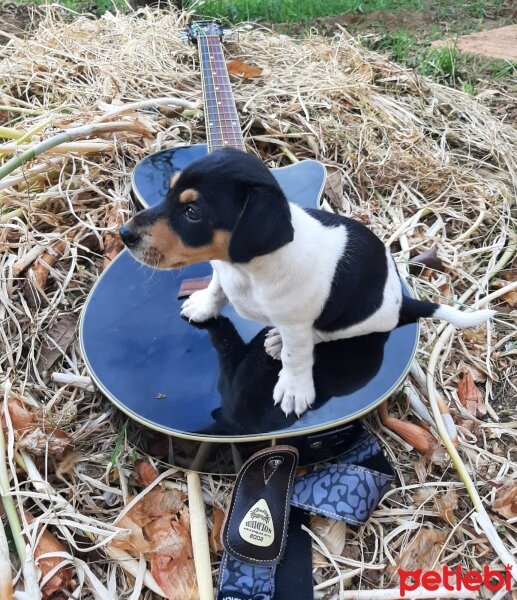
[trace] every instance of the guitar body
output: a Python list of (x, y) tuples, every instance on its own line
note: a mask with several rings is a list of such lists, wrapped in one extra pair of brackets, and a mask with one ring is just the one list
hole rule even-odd
[[(135, 169), (132, 176), (133, 190), (138, 201), (145, 208), (156, 205), (163, 200), (168, 190), (171, 177), (192, 162), (208, 153), (208, 147), (202, 144), (165, 150), (152, 155), (142, 160)], [(307, 208), (315, 208), (323, 191), (326, 175), (324, 166), (316, 160), (306, 160), (290, 166), (271, 170), (289, 200)]]
[[(182, 467), (205, 471), (230, 473), (238, 471), (243, 460), (257, 449), (285, 438), (300, 449), (302, 464), (332, 458), (344, 450), (355, 432), (351, 422), (370, 411), (395, 390), (406, 374), (416, 348), (417, 325), (405, 325), (388, 334), (379, 334), (316, 345), (314, 375), (317, 397), (314, 407), (298, 418), (293, 414), (286, 418), (280, 407), (273, 406), (272, 393), (282, 364), (266, 355), (263, 345), (268, 328), (238, 316), (230, 304), (225, 307), (221, 317), (200, 325), (191, 324), (180, 317), (181, 299), (178, 294), (183, 281), (211, 276), (210, 263), (195, 264), (177, 271), (156, 271), (135, 261), (128, 251), (123, 251), (112, 263), (95, 285), (84, 309), (80, 325), (81, 345), (88, 369), (97, 386), (123, 411), (142, 424), (170, 435), (174, 446), (180, 440), (181, 451), (174, 451), (172, 461)], [(143, 160), (134, 171), (133, 180), (135, 193), (143, 206), (151, 206), (162, 200), (172, 175), (206, 152), (206, 146), (200, 145), (164, 151)], [(272, 170), (288, 198), (306, 207), (317, 207), (325, 179), (325, 168), (317, 161), (305, 161), (290, 167)]]
[[(136, 422), (168, 435), (167, 461), (182, 468), (213, 473), (236, 473), (252, 453), (281, 439), (298, 448), (301, 465), (335, 458), (347, 449), (361, 430), (357, 419), (375, 408), (396, 390), (406, 376), (417, 347), (418, 325), (405, 325), (391, 332), (319, 344), (315, 347), (314, 380), (317, 397), (314, 406), (299, 418), (294, 414), (286, 418), (280, 407), (273, 405), (273, 391), (282, 363), (266, 355), (264, 341), (268, 328), (238, 316), (230, 304), (225, 307), (221, 316), (198, 326), (180, 318), (180, 309), (185, 297), (185, 284), (191, 290), (211, 276), (210, 263), (195, 264), (175, 271), (159, 271), (138, 263), (126, 249), (112, 262), (93, 287), (80, 318), (80, 342), (85, 362), (94, 382), (111, 401)], [(164, 150), (141, 160), (132, 175), (133, 192), (143, 208), (153, 207), (164, 200), (173, 175), (209, 151), (227, 147), (246, 150), (220, 43), (221, 27), (211, 22), (189, 25), (189, 37), (199, 46), (207, 144)], [(306, 208), (318, 208), (325, 181), (325, 168), (317, 161), (308, 160), (272, 171), (288, 200)], [(138, 435), (139, 440), (145, 437), (143, 428)]]

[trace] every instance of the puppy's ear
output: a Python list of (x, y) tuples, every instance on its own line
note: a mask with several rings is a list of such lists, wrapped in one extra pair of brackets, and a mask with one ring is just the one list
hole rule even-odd
[(232, 234), (229, 245), (229, 257), (233, 262), (245, 263), (256, 257), (270, 253), (292, 241), (294, 236), (294, 232), (291, 222), (291, 215), (288, 203), (279, 185), (275, 182), (267, 185), (250, 184), (245, 187), (247, 194), (244, 207)]

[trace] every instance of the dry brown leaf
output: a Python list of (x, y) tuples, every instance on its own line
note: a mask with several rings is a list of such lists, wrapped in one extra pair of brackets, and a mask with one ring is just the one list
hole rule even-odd
[(473, 416), (483, 416), (487, 414), (487, 409), (483, 395), (476, 385), (469, 371), (464, 371), (458, 385), (458, 396), (461, 403)]
[(497, 490), (495, 499), (492, 508), (505, 518), (509, 519), (517, 517), (517, 481), (509, 481), (502, 487)]
[(41, 374), (47, 372), (56, 361), (63, 356), (74, 337), (77, 329), (78, 315), (73, 313), (65, 313), (62, 317), (58, 318), (49, 329), (43, 342), (37, 362), (36, 367)]
[[(186, 494), (179, 490), (163, 490), (159, 487), (155, 487), (149, 492), (118, 522), (118, 526), (129, 531), (126, 535), (118, 535), (112, 545), (125, 550), (134, 556), (145, 555), (151, 564), (151, 572), (169, 600), (193, 600), (198, 597), (189, 526), (188, 511), (185, 505)], [(152, 482), (157, 474), (148, 461), (139, 461), (139, 477), (143, 472), (144, 481)]]
[(213, 512), (213, 518), (214, 522), (210, 533), (209, 540), (210, 548), (213, 553), (218, 554), (223, 551), (223, 546), (221, 540), (221, 531), (222, 525), (224, 521), (224, 511), (218, 507), (214, 507)]
[(402, 569), (406, 571), (413, 571), (421, 568), (424, 572), (428, 570), (440, 568), (438, 564), (435, 564), (443, 548), (443, 544), (447, 538), (447, 533), (429, 528), (422, 528), (416, 534), (409, 545), (401, 552), (398, 563), (395, 567), (390, 567), (390, 572), (396, 572), (396, 569)]
[(116, 256), (121, 252), (124, 247), (122, 240), (119, 235), (118, 230), (124, 222), (124, 209), (125, 207), (121, 201), (116, 201), (108, 207), (106, 218), (106, 228), (116, 228), (115, 230), (106, 232), (104, 238), (104, 250), (103, 269), (106, 269)]
[(188, 524), (187, 510), (185, 509), (179, 521), (173, 521), (165, 517), (156, 519), (145, 528), (145, 533), (154, 548), (151, 556), (151, 572), (169, 600), (193, 600), (199, 598), (198, 594), (191, 539)]
[(384, 425), (399, 435), (403, 439), (410, 444), (421, 454), (430, 454), (436, 446), (437, 442), (430, 432), (416, 424), (394, 418), (388, 415), (387, 402), (385, 402), (377, 409), (381, 420)]
[[(517, 308), (517, 289), (514, 289), (501, 295), (500, 299), (510, 306), (513, 309)], [(509, 281), (513, 281), (517, 280), (517, 275), (512, 275), (512, 271), (504, 280), (499, 279), (492, 282), (492, 286), (497, 289), (500, 289), (507, 285)]]
[[(28, 429), (34, 428), (35, 426), (36, 418), (34, 414), (25, 407), (22, 398), (16, 395), (12, 395), (9, 399), (8, 404), (9, 416), (15, 433), (21, 433)], [(6, 427), (5, 418), (6, 417), (2, 416), (2, 427), (5, 433), (7, 431)]]
[(450, 488), (445, 494), (441, 494), (434, 497), (434, 503), (438, 513), (441, 518), (448, 523), (453, 526), (457, 523), (457, 520), (455, 514), (458, 504), (458, 496), (456, 491), (454, 488)]
[(487, 374), (477, 366), (462, 359), (461, 359), (459, 363), (457, 368), (458, 372), (468, 371), (472, 378), (475, 383), (481, 383), (485, 382), (487, 378)]
[(117, 526), (123, 529), (129, 530), (128, 533), (117, 535), (111, 545), (115, 546), (128, 552), (134, 556), (146, 555), (152, 551), (152, 547), (149, 541), (144, 536), (143, 528), (134, 521), (130, 516), (131, 510), (130, 513), (126, 514), (118, 521)]
[(61, 476), (71, 472), (80, 458), (80, 453), (76, 452), (69, 452), (64, 455), (60, 461), (56, 466), (56, 474), (61, 475)]
[(449, 283), (445, 283), (438, 287), (441, 297), (439, 302), (442, 304), (453, 305), (454, 296), (454, 292), (452, 288)]
[(29, 306), (34, 309), (38, 307), (40, 303), (40, 297), (44, 295), (45, 288), (50, 270), (64, 253), (66, 248), (66, 241), (58, 241), (52, 245), (49, 251), (45, 252), (38, 258), (33, 266), (28, 270), (24, 287), (24, 296)]
[[(43, 456), (49, 454), (59, 459), (70, 446), (70, 437), (67, 433), (52, 426), (39, 414), (28, 410), (24, 405), (22, 399), (18, 396), (14, 395), (9, 398), (8, 406), (9, 414), (18, 446), (18, 448), (24, 450), (34, 456)], [(7, 432), (5, 417), (2, 415), (2, 428)]]
[(47, 426), (45, 428), (39, 427), (25, 433), (18, 442), (18, 448), (34, 456), (45, 456), (49, 454), (59, 459), (69, 449), (71, 441), (69, 436), (66, 432)]
[(341, 208), (343, 201), (343, 184), (341, 171), (335, 168), (327, 167), (327, 177), (325, 183), (325, 194), (332, 205)]
[(239, 60), (231, 60), (226, 63), (228, 72), (232, 75), (240, 77), (247, 79), (250, 78), (254, 78), (258, 77), (262, 75), (262, 69), (250, 65)]
[(322, 539), (322, 540), (332, 555), (337, 556), (341, 556), (346, 544), (347, 527), (346, 523), (339, 521), (332, 521), (329, 529), (326, 534)]
[[(52, 534), (47, 528), (39, 537), (34, 553), (37, 565), (41, 572), (42, 579), (52, 570), (61, 563), (63, 559), (58, 557), (43, 557), (44, 554), (56, 552), (68, 552), (67, 548), (59, 541)], [(69, 566), (64, 566), (55, 573), (42, 588), (42, 595), (45, 600), (52, 597), (57, 592), (70, 591), (74, 589), (73, 579), (73, 569)], [(30, 524), (35, 518), (27, 511), (25, 511), (26, 517)]]
[(444, 266), (442, 261), (437, 256), (437, 251), (435, 247), (433, 247), (411, 258), (409, 262), (409, 267), (410, 273), (416, 275), (422, 272), (422, 265), (436, 271), (444, 272)]
[(151, 484), (159, 475), (159, 474), (155, 467), (150, 463), (148, 459), (140, 459), (135, 461), (134, 466), (134, 471), (136, 482), (144, 487), (146, 487)]

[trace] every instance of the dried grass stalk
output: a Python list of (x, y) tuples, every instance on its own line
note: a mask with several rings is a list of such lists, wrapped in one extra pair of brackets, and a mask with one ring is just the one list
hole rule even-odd
[[(232, 82), (248, 150), (259, 154), (269, 167), (284, 166), (306, 158), (318, 158), (332, 170), (325, 206), (365, 222), (390, 245), (404, 275), (410, 260), (434, 248), (437, 262), (407, 279), (416, 296), (451, 301), (457, 306), (483, 298), (502, 311), (488, 328), (453, 333), (437, 323), (422, 322), (418, 361), (428, 373), (413, 377), (420, 401), (430, 403), (443, 443), (456, 433), (445, 428), (439, 397), (458, 426), (457, 473), (438, 445), (431, 462), (418, 459), (412, 447), (394, 441), (384, 428), (378, 434), (400, 478), (358, 536), (349, 527), (341, 556), (337, 545), (319, 539), (313, 577), (325, 597), (397, 597), (385, 567), (398, 564), (416, 530), (436, 526), (448, 535), (438, 560), (476, 570), (505, 559), (504, 551), (514, 544), (514, 534), (505, 521), (497, 537), (487, 515), (503, 519), (498, 513), (488, 513), (504, 480), (517, 478), (517, 464), (511, 450), (517, 441), (514, 374), (516, 325), (508, 295), (515, 290), (515, 198), (517, 194), (517, 130), (494, 117), (482, 101), (434, 83), (368, 51), (342, 31), (332, 40), (315, 36), (296, 41), (258, 27), (251, 31), (243, 28), (228, 53), (235, 59), (262, 69), (261, 77)], [(136, 426), (119, 444), (119, 433), (126, 421), (100, 393), (93, 391), (76, 337), (49, 369), (50, 382), (37, 359), (53, 325), (67, 314), (79, 314), (102, 268), (107, 233), (119, 223), (108, 209), (130, 196), (130, 173), (139, 159), (162, 149), (206, 141), (205, 124), (199, 108), (201, 83), (195, 48), (185, 46), (178, 35), (189, 15), (169, 10), (63, 21), (57, 8), (45, 7), (31, 36), (22, 43), (14, 37), (0, 49), (2, 84), (0, 116), (9, 136), (30, 135), (30, 143), (15, 144), (21, 137), (4, 137), (0, 206), (0, 388), (5, 389), (6, 376), (15, 382), (13, 389), (74, 441), (74, 456), (61, 471), (44, 452), (37, 469), (31, 456), (16, 458), (14, 432), (8, 428), (8, 457), (2, 485), (48, 525), (51, 515), (61, 514), (53, 523), (73, 555), (79, 588), (74, 592), (84, 600), (109, 596), (115, 578), (121, 596), (130, 597), (141, 580), (156, 595), (165, 595), (141, 562), (122, 550), (106, 546), (118, 532), (108, 524), (125, 511), (124, 500), (132, 490), (133, 458), (145, 457), (143, 439), (151, 435)], [(52, 267), (44, 286), (44, 301), (31, 308), (24, 297), (24, 270), (57, 240), (67, 240), (68, 247)], [(458, 371), (475, 368), (485, 375), (480, 386), (488, 411), (466, 427), (456, 401)], [(204, 476), (201, 483), (204, 501), (222, 507), (233, 485), (228, 478)], [(459, 494), (458, 508), (444, 520), (432, 496), (452, 488)], [(30, 538), (25, 566), (25, 586), (37, 595), (30, 563), (37, 540)], [(468, 523), (469, 496), (473, 499), (476, 517), (485, 530), (477, 534)], [(165, 486), (186, 490), (186, 476), (175, 472)], [(108, 558), (89, 567), (80, 557), (93, 556), (92, 549)], [(62, 132), (78, 131), (88, 136), (63, 142)], [(106, 469), (116, 455), (118, 478)], [(417, 501), (418, 489), (430, 491), (429, 499)], [(120, 130), (92, 129), (92, 125), (109, 127), (118, 122)], [(457, 592), (441, 590), (431, 593), (444, 598)], [(167, 107), (163, 101), (173, 97), (181, 102)], [(21, 154), (10, 161), (6, 149)], [(473, 473), (465, 479), (462, 464)], [(63, 150), (95, 150), (62, 154)], [(165, 446), (160, 439), (148, 447)], [(214, 553), (212, 571), (219, 565)]]

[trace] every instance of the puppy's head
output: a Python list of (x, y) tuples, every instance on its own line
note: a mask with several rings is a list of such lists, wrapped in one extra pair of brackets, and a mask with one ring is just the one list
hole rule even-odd
[(207, 260), (225, 260), (238, 263), (245, 263), (256, 257), (270, 253), (293, 240), (293, 231), (288, 202), (275, 179), (264, 165), (253, 156), (231, 148), (213, 152), (193, 163), (171, 180), (171, 187), (162, 203), (137, 214), (120, 229), (121, 238), (136, 259), (155, 268), (172, 269)]

